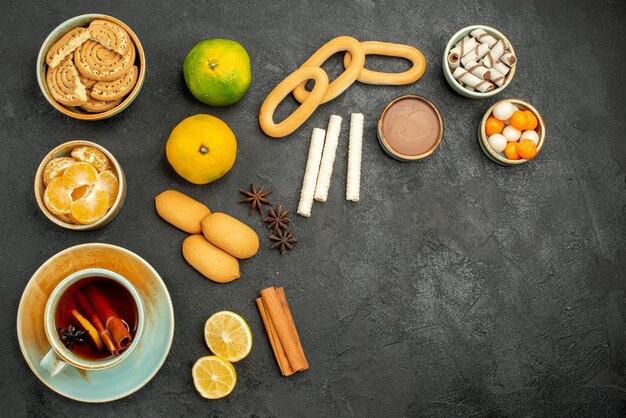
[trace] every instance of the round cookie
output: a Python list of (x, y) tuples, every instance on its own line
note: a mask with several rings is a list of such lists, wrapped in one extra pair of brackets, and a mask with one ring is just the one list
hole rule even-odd
[(130, 52), (129, 44), (132, 43), (126, 31), (119, 25), (109, 21), (96, 19), (89, 25), (88, 30), (90, 33), (90, 39), (98, 42), (106, 48), (115, 52), (123, 56)]
[(46, 77), (46, 81), (51, 94), (59, 103), (68, 106), (79, 106), (87, 102), (87, 93), (85, 87), (80, 81), (77, 69), (74, 65), (71, 57), (66, 57), (57, 67), (48, 67)]
[(46, 62), (49, 67), (55, 68), (70, 54), (79, 46), (81, 45), (90, 38), (90, 32), (84, 28), (80, 27), (77, 27), (68, 32), (55, 43), (49, 50), (46, 56)]
[(80, 73), (86, 77), (100, 81), (109, 81), (117, 79), (121, 77), (132, 68), (135, 58), (135, 50), (132, 42), (128, 44), (130, 52), (123, 56), (113, 51), (107, 49), (101, 44), (92, 40), (88, 40), (74, 51), (74, 61)]
[(99, 81), (93, 87), (91, 91), (91, 97), (98, 100), (107, 101), (111, 101), (123, 98), (125, 96), (130, 93), (137, 83), (139, 72), (138, 67), (133, 65), (129, 71), (120, 78), (112, 81)]

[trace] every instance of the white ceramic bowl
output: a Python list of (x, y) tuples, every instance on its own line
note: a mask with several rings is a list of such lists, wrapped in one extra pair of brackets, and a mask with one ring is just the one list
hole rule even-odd
[[(527, 110), (533, 113), (537, 119), (537, 127), (535, 130), (539, 136), (539, 140), (537, 146), (537, 154), (538, 156), (545, 143), (545, 123), (539, 112), (527, 102), (517, 99), (506, 99), (495, 103), (489, 108), (483, 117), (478, 129), (478, 140), (481, 147), (486, 156), (496, 163), (507, 166), (514, 166), (523, 164), (531, 160), (526, 159), (512, 160), (505, 157), (504, 153), (499, 153), (493, 150), (489, 144), (487, 136), (485, 132), (485, 127), (487, 119), (491, 116), (496, 105), (503, 102), (509, 102), (515, 105), (521, 110)], [(536, 155), (533, 159), (538, 157)]]
[(448, 57), (451, 49), (463, 38), (476, 29), (482, 29), (489, 33), (498, 39), (503, 39), (509, 51), (515, 55), (515, 53), (511, 43), (502, 33), (495, 29), (488, 26), (480, 25), (472, 25), (462, 29), (452, 36), (444, 51), (442, 65), (445, 77), (448, 83), (455, 91), (464, 96), (473, 99), (483, 99), (491, 97), (503, 91), (510, 83), (513, 78), (516, 71), (517, 65), (514, 65), (506, 76), (504, 84), (488, 92), (482, 93), (478, 91), (472, 91), (465, 88), (454, 78), (453, 73), (448, 63)]

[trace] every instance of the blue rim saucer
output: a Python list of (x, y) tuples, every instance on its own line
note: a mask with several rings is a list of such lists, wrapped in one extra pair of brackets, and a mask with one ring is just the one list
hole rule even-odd
[[(141, 388), (153, 378), (164, 363), (172, 344), (174, 329), (174, 316), (172, 303), (167, 288), (159, 275), (149, 263), (129, 250), (109, 244), (91, 243), (69, 248), (55, 255), (44, 263), (33, 275), (23, 293), (18, 310), (17, 323), (18, 338), (21, 350), (27, 363), (35, 375), (49, 388), (64, 396), (78, 401), (95, 403), (112, 401), (128, 396)], [(144, 301), (145, 325), (143, 335), (131, 355), (120, 363), (105, 370), (87, 371), (68, 366), (59, 375), (52, 377), (38, 364), (50, 348), (44, 329), (43, 314), (48, 296), (59, 282), (73, 272), (93, 267), (99, 267), (117, 272), (132, 283)]]

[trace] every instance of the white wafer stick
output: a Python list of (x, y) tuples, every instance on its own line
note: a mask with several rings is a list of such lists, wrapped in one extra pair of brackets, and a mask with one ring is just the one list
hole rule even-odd
[(473, 61), (477, 62), (489, 52), (489, 48), (488, 44), (480, 44), (474, 48), (461, 58), (461, 62), (463, 66), (466, 66), (468, 62)]
[(324, 146), (325, 130), (318, 128), (314, 128), (312, 135), (303, 182), (300, 199), (297, 211), (298, 214), (305, 217), (310, 217), (317, 178), (322, 157), (322, 153)]
[(317, 180), (314, 197), (316, 201), (326, 202), (336, 154), (342, 118), (337, 115), (330, 115), (329, 124), (327, 130), (322, 159)]
[(462, 57), (475, 47), (478, 46), (478, 42), (473, 37), (466, 36), (453, 47), (450, 52), (448, 56), (448, 62), (451, 68), (454, 69), (458, 67), (460, 58)]
[(497, 43), (491, 48), (482, 60), (482, 64), (490, 69), (492, 67), (494, 62), (498, 61), (506, 51), (506, 45), (503, 39), (499, 39)]
[(468, 85), (483, 93), (491, 90), (495, 87), (491, 82), (483, 80), (477, 77), (461, 67), (459, 67), (454, 71), (453, 75), (458, 81), (466, 85)]
[(467, 71), (484, 80), (489, 80), (491, 77), (490, 70), (480, 64), (479, 64), (474, 61), (469, 61), (465, 67)]
[(488, 44), (491, 49), (496, 42), (497, 44), (497, 39), (488, 33), (484, 30), (479, 28), (471, 32), (471, 35), (476, 38), (478, 42)]
[(501, 61), (505, 64), (511, 67), (515, 65), (517, 60), (515, 56), (510, 52), (506, 52), (500, 57), (500, 61)]
[(361, 173), (362, 151), (363, 128), (364, 122), (364, 115), (360, 113), (351, 113), (349, 140), (348, 163), (346, 193), (346, 200), (356, 202), (358, 202), (360, 198), (360, 181)]
[(510, 68), (506, 65), (501, 62), (501, 61), (497, 61), (493, 64), (492, 68), (496, 70), (502, 74), (506, 76), (510, 70)]
[(490, 80), (496, 84), (497, 86), (501, 86), (504, 84), (505, 80), (505, 75), (501, 73), (494, 68), (490, 68)]

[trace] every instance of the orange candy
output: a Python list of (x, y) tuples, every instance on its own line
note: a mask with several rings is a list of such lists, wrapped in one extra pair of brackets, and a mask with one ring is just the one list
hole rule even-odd
[(530, 111), (527, 110), (523, 112), (527, 115), (528, 120), (526, 125), (525, 130), (533, 130), (537, 129), (538, 121), (535, 115)]
[(504, 127), (504, 122), (492, 116), (487, 119), (485, 126), (485, 132), (487, 136), (490, 136), (497, 133), (501, 133)]
[(510, 122), (511, 126), (521, 131), (526, 130), (528, 129), (526, 127), (528, 123), (528, 115), (523, 111), (517, 110), (519, 111), (515, 111), (511, 117)]
[(536, 145), (532, 140), (528, 139), (523, 139), (516, 145), (516, 150), (520, 157), (526, 159), (531, 159), (537, 155), (537, 149)]
[(508, 142), (504, 151), (506, 158), (510, 160), (518, 160), (522, 157), (518, 154), (518, 150), (517, 148), (519, 144), (518, 142)]

